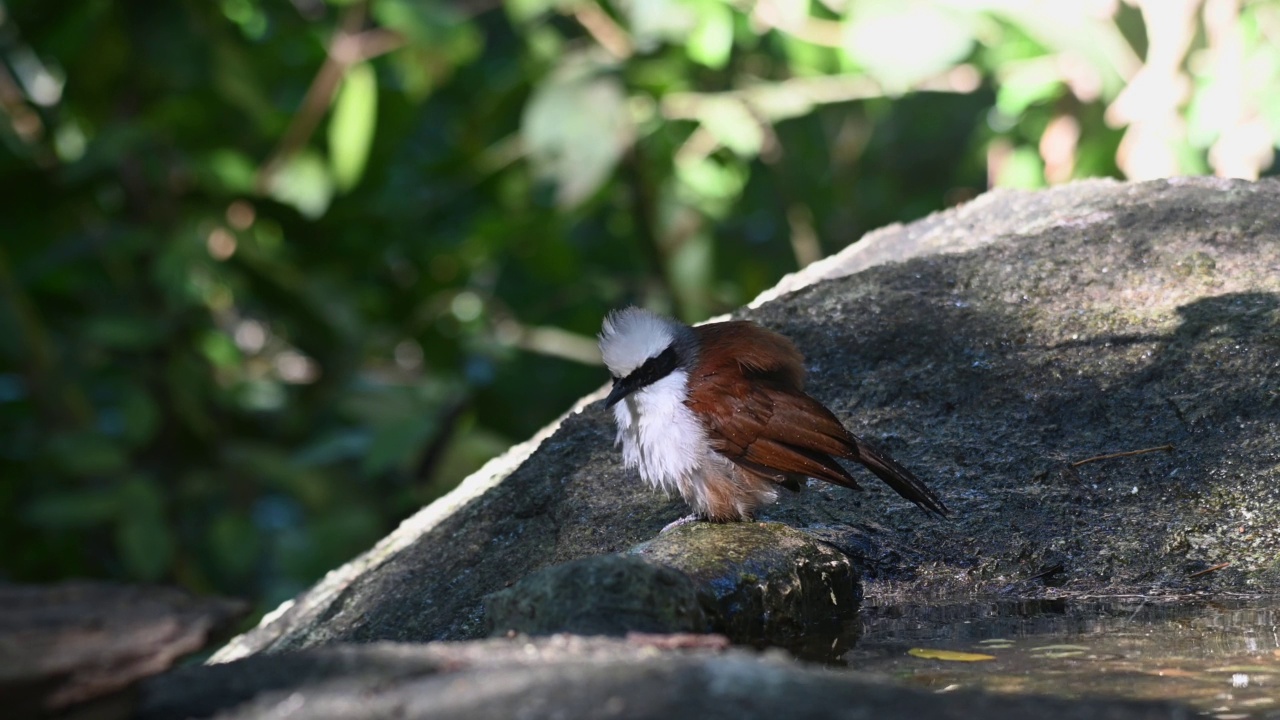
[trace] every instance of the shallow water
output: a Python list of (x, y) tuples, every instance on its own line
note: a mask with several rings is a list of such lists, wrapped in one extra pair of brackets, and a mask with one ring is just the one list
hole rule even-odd
[[(963, 688), (1005, 692), (1043, 693), (1069, 697), (1104, 696), (1138, 699), (1171, 699), (1183, 701), (1208, 716), (1225, 720), (1249, 718), (1280, 718), (1280, 598), (1161, 605), (1137, 597), (1091, 602), (1053, 601), (932, 606), (865, 606), (861, 612), (861, 634), (853, 648), (838, 656), (840, 665), (942, 693)], [(993, 659), (932, 659), (908, 654), (915, 648), (917, 653), (942, 650), (989, 656)]]

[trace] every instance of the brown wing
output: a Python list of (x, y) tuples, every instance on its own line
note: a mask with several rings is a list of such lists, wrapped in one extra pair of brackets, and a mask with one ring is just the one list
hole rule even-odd
[(774, 382), (785, 388), (802, 391), (805, 380), (803, 356), (788, 338), (748, 321), (730, 321), (693, 327), (702, 347), (716, 347), (718, 351), (716, 355), (720, 360), (701, 358), (699, 373), (719, 374), (723, 372), (750, 373), (753, 377)]
[(801, 356), (788, 339), (747, 322), (711, 324), (695, 328), (704, 344), (718, 348), (713, 358), (703, 357), (694, 369), (686, 404), (703, 418), (712, 447), (737, 465), (781, 483), (793, 476), (812, 477), (857, 490), (859, 484), (832, 456), (859, 461), (903, 497), (932, 512), (944, 515), (949, 513), (939, 498), (921, 481), (893, 459), (846, 430), (828, 408), (802, 392), (804, 374)]

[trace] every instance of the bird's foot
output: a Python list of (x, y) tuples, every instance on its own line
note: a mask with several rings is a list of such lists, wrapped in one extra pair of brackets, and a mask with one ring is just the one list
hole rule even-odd
[(668, 524), (660, 530), (659, 535), (664, 534), (677, 527), (701, 520), (702, 518), (699, 514), (695, 513), (676, 520)]

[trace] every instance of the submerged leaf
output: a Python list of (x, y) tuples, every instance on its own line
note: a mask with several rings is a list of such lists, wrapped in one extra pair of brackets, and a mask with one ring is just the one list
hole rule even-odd
[(973, 662), (995, 660), (995, 656), (984, 654), (940, 649), (922, 648), (912, 648), (908, 651), (908, 655), (919, 658), (958, 662)]

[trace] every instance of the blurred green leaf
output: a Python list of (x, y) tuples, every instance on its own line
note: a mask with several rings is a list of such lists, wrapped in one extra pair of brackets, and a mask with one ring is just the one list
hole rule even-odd
[(319, 466), (362, 457), (367, 454), (371, 441), (372, 433), (364, 428), (342, 430), (322, 437), (299, 451), (294, 457), (294, 461), (305, 466)]
[(268, 443), (249, 438), (224, 443), (222, 449), (222, 460), (228, 472), (236, 476), (251, 479), (257, 486), (295, 498), (310, 511), (328, 506), (335, 500), (335, 488), (331, 485), (328, 477), (315, 469), (298, 465), (286, 451), (276, 444)]
[(620, 81), (603, 67), (583, 56), (578, 56), (569, 61), (538, 86), (524, 111), (521, 132), (532, 161), (539, 175), (557, 184), (557, 204), (569, 208), (579, 205), (606, 181), (619, 159), (632, 142), (633, 131), (625, 96)]
[(143, 387), (138, 385), (128, 385), (120, 390), (119, 409), (124, 421), (123, 438), (133, 447), (144, 445), (154, 437), (160, 421), (160, 410), (155, 401)]
[(1005, 166), (998, 179), (999, 186), (1011, 188), (1028, 189), (1043, 187), (1045, 183), (1043, 162), (1037, 152), (1030, 148), (1016, 148), (1006, 162)]
[(293, 207), (306, 218), (314, 220), (324, 215), (328, 208), (334, 193), (334, 181), (322, 158), (314, 151), (304, 150), (289, 158), (271, 178), (268, 190), (270, 195), (277, 200)]
[(236, 398), (240, 406), (244, 409), (251, 412), (268, 412), (281, 409), (286, 401), (287, 397), (282, 383), (270, 378), (254, 378), (238, 384), (236, 388)]
[(403, 466), (420, 456), (432, 434), (437, 430), (439, 424), (435, 417), (425, 415), (398, 422), (386, 424), (376, 428), (370, 445), (361, 465), (362, 472), (367, 476), (375, 476), (397, 466)]
[(997, 96), (997, 106), (1002, 112), (1011, 117), (1020, 116), (1032, 105), (1050, 100), (1060, 95), (1063, 90), (1061, 74), (1053, 58), (1046, 58), (1038, 60), (1018, 62), (1001, 73), (1001, 83)]
[(110, 439), (99, 434), (88, 432), (74, 432), (56, 435), (52, 437), (45, 449), (45, 453), (59, 469), (71, 476), (82, 477), (101, 475), (116, 472), (126, 467), (128, 462), (124, 449)]
[(230, 576), (239, 578), (246, 576), (256, 568), (263, 558), (261, 537), (258, 530), (247, 515), (234, 512), (228, 512), (216, 516), (208, 528), (207, 543), (219, 568)]
[(702, 158), (677, 164), (677, 175), (683, 187), (692, 193), (689, 197), (712, 201), (728, 201), (737, 197), (745, 186), (746, 178), (744, 174), (739, 168), (721, 163), (709, 158)]
[(753, 115), (741, 101), (730, 97), (722, 97), (707, 101), (699, 111), (698, 118), (706, 129), (722, 144), (740, 156), (753, 157), (759, 153), (765, 138), (762, 121)]
[(226, 369), (238, 366), (242, 360), (241, 353), (231, 338), (221, 331), (212, 329), (203, 334), (200, 346), (203, 354), (214, 366)]
[(88, 319), (84, 328), (86, 338), (109, 348), (119, 350), (136, 351), (153, 347), (165, 339), (164, 328), (152, 318), (142, 317), (134, 315), (104, 315)]
[(378, 92), (377, 76), (371, 63), (363, 62), (349, 67), (335, 99), (328, 134), (330, 161), (334, 183), (339, 190), (348, 191), (357, 184), (364, 172), (376, 127)]
[(625, 10), (626, 24), (632, 34), (633, 40), (640, 50), (647, 51), (654, 49), (660, 43), (666, 41), (682, 41), (697, 29), (699, 18), (698, 8), (692, 3), (682, 0), (627, 0), (618, 4)]
[(120, 489), (120, 512), (115, 535), (117, 550), (131, 575), (145, 581), (152, 582), (160, 579), (168, 569), (174, 555), (174, 543), (168, 523), (164, 515), (163, 500), (154, 482), (142, 477), (135, 477), (125, 483)]
[(62, 489), (60, 493), (43, 495), (34, 499), (24, 507), (22, 514), (25, 521), (33, 525), (55, 530), (64, 530), (89, 527), (106, 523), (115, 517), (120, 507), (120, 499), (114, 487), (79, 489)]
[(506, 12), (513, 21), (520, 24), (529, 22), (553, 11), (564, 11), (580, 2), (593, 0), (508, 0), (502, 4)]
[(244, 154), (228, 148), (212, 151), (203, 161), (201, 169), (210, 176), (210, 184), (226, 192), (237, 193), (247, 193), (253, 190), (256, 172), (253, 162)]
[(727, 63), (733, 48), (734, 30), (734, 14), (730, 8), (720, 0), (701, 0), (697, 2), (698, 14), (697, 25), (689, 35), (686, 44), (689, 57), (696, 62), (715, 69), (723, 68)]

